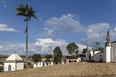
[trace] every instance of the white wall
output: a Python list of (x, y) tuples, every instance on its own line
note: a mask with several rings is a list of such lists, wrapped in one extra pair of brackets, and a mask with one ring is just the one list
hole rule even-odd
[(104, 53), (98, 53), (94, 56), (93, 60), (94, 58), (94, 61), (99, 62), (101, 57), (102, 61), (104, 61)]
[[(44, 66), (47, 66), (46, 62), (37, 62), (38, 63), (34, 63), (34, 68), (37, 67), (43, 67), (43, 63), (44, 63)], [(48, 66), (53, 65), (53, 62), (48, 62)]]
[(11, 65), (11, 71), (15, 71), (15, 63), (4, 63), (4, 71), (8, 71), (8, 66)]
[(111, 62), (111, 46), (107, 46), (106, 48), (105, 46), (104, 57), (104, 61), (107, 62)]
[(10, 71), (8, 69), (10, 64), (11, 66), (11, 71), (20, 70), (24, 69), (24, 63), (23, 62), (21, 63), (4, 63), (4, 71)]
[(24, 62), (20, 63), (17, 63), (17, 67), (16, 65), (17, 69), (17, 70), (21, 70), (24, 69)]
[(74, 61), (75, 62), (75, 60), (77, 61), (76, 62), (78, 62), (82, 61), (81, 60), (81, 58), (79, 56), (78, 59), (73, 59), (66, 59), (66, 63), (69, 63), (69, 60)]

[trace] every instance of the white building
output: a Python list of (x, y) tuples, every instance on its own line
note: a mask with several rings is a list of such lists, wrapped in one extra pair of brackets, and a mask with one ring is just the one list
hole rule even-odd
[(34, 68), (39, 67), (48, 66), (53, 65), (53, 58), (50, 59), (50, 62), (46, 62), (46, 58), (42, 58), (41, 61), (42, 62), (34, 62), (34, 67), (33, 65)]
[(34, 64), (34, 68), (39, 67), (48, 66), (53, 65), (53, 62), (37, 62), (35, 63)]
[(4, 71), (11, 71), (20, 70), (24, 69), (24, 62), (22, 58), (18, 55), (15, 53), (12, 54), (5, 60), (4, 65)]
[[(108, 30), (107, 35), (106, 41), (107, 40), (105, 44), (104, 51), (105, 52), (99, 52), (94, 54), (96, 55), (92, 56), (91, 57), (93, 57), (93, 60), (99, 62), (97, 61), (108, 62), (116, 62), (116, 41), (112, 42), (110, 42), (110, 37), (109, 32)], [(87, 60), (89, 55), (90, 57), (90, 54), (92, 55), (92, 53), (91, 53), (89, 54), (88, 51), (86, 56)]]
[(70, 56), (66, 56), (66, 63), (75, 62), (80, 62), (81, 60), (81, 58), (80, 57)]
[(92, 60), (92, 58), (94, 54), (97, 55), (95, 54), (100, 53), (100, 51), (95, 51), (93, 54), (93, 51), (88, 51), (90, 52), (86, 53), (86, 60), (90, 60), (90, 56)]

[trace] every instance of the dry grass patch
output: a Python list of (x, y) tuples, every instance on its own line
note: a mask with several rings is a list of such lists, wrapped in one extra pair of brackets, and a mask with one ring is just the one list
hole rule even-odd
[(0, 73), (0, 77), (70, 77), (81, 76), (96, 75), (103, 75), (112, 74), (116, 74), (116, 63), (90, 63), (84, 62), (80, 62), (78, 63), (73, 63), (58, 65), (49, 66), (36, 68), (21, 70), (22, 71), (7, 72)]

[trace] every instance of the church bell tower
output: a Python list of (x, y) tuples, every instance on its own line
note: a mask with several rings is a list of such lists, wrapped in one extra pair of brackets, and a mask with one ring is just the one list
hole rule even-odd
[(111, 45), (110, 41), (110, 37), (109, 32), (108, 30), (107, 35), (105, 46), (110, 46)]
[(104, 61), (107, 62), (111, 62), (111, 48), (110, 35), (108, 30), (107, 34), (105, 46), (104, 57)]

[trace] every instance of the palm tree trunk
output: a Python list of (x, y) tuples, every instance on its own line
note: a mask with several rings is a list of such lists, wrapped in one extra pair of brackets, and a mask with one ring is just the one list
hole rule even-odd
[(26, 20), (26, 70), (28, 67), (28, 20)]

